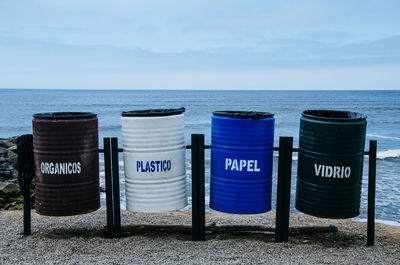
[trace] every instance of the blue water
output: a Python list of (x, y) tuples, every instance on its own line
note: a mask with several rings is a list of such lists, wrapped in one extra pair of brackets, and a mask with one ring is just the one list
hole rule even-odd
[[(189, 145), (191, 133), (200, 133), (205, 134), (206, 143), (210, 143), (210, 121), (212, 112), (216, 110), (248, 110), (265, 111), (275, 113), (276, 122), (275, 139), (275, 146), (278, 146), (279, 136), (293, 136), (295, 148), (298, 144), (299, 119), (302, 111), (306, 109), (328, 109), (347, 110), (364, 113), (368, 116), (367, 140), (374, 139), (378, 141), (377, 183), (376, 206), (376, 218), (384, 220), (399, 222), (400, 216), (400, 91), (104, 91), (82, 90), (22, 90), (0, 89), (1, 102), (0, 107), (0, 137), (8, 137), (32, 132), (31, 126), (32, 114), (42, 112), (69, 111), (84, 111), (97, 113), (99, 120), (99, 142), (102, 146), (102, 137), (117, 136), (121, 145), (120, 115), (122, 111), (152, 108), (160, 108), (185, 107), (185, 127), (186, 141)], [(363, 181), (361, 212), (360, 218), (366, 218), (367, 193), (368, 157), (366, 157)], [(295, 190), (297, 161), (293, 161), (292, 190), (292, 211), (296, 212), (293, 206)], [(206, 152), (206, 174), (207, 182), (206, 191), (208, 197), (209, 165), (209, 153)], [(273, 187), (273, 203), (275, 203), (276, 182)], [(273, 179), (276, 180), (276, 162), (275, 158)], [(190, 155), (188, 151), (188, 173), (190, 173)], [(124, 207), (124, 192), (121, 196), (122, 207)], [(188, 188), (190, 191), (190, 174), (188, 174)], [(367, 141), (365, 149), (369, 150)], [(121, 178), (123, 186), (123, 176)]]

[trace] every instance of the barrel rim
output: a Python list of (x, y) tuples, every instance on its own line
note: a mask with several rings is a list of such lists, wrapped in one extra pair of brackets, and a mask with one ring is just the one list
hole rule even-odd
[(181, 108), (161, 109), (150, 109), (140, 110), (126, 111), (122, 112), (122, 117), (145, 117), (166, 116), (177, 115), (181, 114), (185, 112), (185, 108), (181, 106)]
[(255, 120), (258, 119), (271, 118), (275, 115), (272, 113), (268, 112), (248, 111), (230, 111), (225, 110), (223, 111), (215, 111), (214, 110), (213, 115), (220, 116), (236, 118), (243, 119), (251, 119)]
[(366, 120), (367, 116), (364, 114), (356, 112), (349, 111), (333, 110), (321, 110), (318, 109), (314, 110), (307, 110), (303, 111), (302, 116), (302, 117), (314, 120), (333, 122), (350, 122), (361, 121)]
[(70, 120), (81, 119), (96, 118), (97, 114), (92, 113), (88, 112), (48, 112), (46, 113), (37, 113), (33, 115), (33, 118), (41, 120)]

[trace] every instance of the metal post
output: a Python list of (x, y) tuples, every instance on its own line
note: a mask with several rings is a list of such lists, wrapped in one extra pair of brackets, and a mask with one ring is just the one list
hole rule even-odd
[(293, 138), (293, 137), (280, 137), (279, 148), (278, 180), (277, 191), (276, 221), (275, 241), (277, 242), (288, 241), (289, 229), (289, 221), (290, 199), (291, 176), (292, 166)]
[(120, 206), (120, 201), (119, 180), (119, 159), (118, 150), (118, 138), (114, 137), (111, 140), (112, 162), (112, 170), (113, 182), (112, 186), (113, 188), (113, 201), (114, 207), (113, 205), (114, 213), (114, 232), (115, 237), (120, 237), (121, 235), (121, 227)]
[(34, 177), (34, 165), (33, 142), (33, 134), (25, 134), (18, 137), (17, 142), (17, 147), (18, 159), (17, 163), (18, 171), (18, 179), (20, 187), (22, 191), (23, 199), (23, 225), (24, 229), (23, 234), (26, 235), (31, 235), (31, 218), (30, 193), (31, 183)]
[(191, 134), (191, 145), (192, 175), (192, 241), (205, 241), (205, 194), (204, 177), (205, 173), (204, 162), (204, 134)]
[(375, 201), (376, 179), (376, 167), (377, 145), (377, 140), (370, 140), (369, 155), (369, 169), (368, 192), (368, 208), (367, 231), (367, 246), (374, 246), (375, 238)]
[(109, 238), (115, 237), (114, 236), (114, 228), (113, 207), (113, 200), (112, 198), (113, 194), (112, 183), (111, 162), (111, 161), (110, 138), (103, 138), (104, 150), (104, 163), (105, 173), (106, 195), (106, 200), (107, 222), (107, 234)]
[(25, 179), (24, 181), (23, 188), (23, 215), (24, 231), (24, 235), (30, 235), (31, 233), (31, 208), (30, 203), (31, 205), (30, 194), (31, 182), (29, 179)]

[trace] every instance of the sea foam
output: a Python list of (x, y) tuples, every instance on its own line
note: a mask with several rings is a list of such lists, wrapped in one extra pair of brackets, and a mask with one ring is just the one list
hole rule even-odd
[(391, 149), (393, 150), (382, 151), (378, 151), (377, 155), (377, 159), (381, 159), (381, 160), (389, 158), (399, 158), (400, 156), (400, 149)]
[(387, 139), (396, 140), (400, 140), (400, 137), (386, 136), (375, 134), (367, 134), (367, 136), (374, 138), (374, 137), (377, 138)]

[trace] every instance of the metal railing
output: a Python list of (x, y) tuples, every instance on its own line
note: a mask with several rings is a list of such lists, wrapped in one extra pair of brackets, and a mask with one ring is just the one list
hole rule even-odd
[[(293, 148), (293, 137), (280, 137), (279, 142), (279, 147), (274, 147), (273, 151), (279, 151), (277, 190), (276, 219), (275, 224), (275, 242), (287, 242), (289, 237), (290, 199), (291, 176), (292, 170), (292, 156), (293, 152), (298, 152), (299, 148)], [(204, 134), (191, 134), (191, 145), (186, 146), (186, 149), (191, 149), (192, 169), (192, 221), (191, 232), (193, 241), (204, 241), (206, 237), (205, 214), (205, 149), (210, 149), (212, 146), (204, 144)], [(122, 233), (121, 224), (119, 170), (118, 159), (119, 153), (124, 151), (118, 147), (118, 138), (103, 138), (104, 148), (98, 151), (104, 153), (104, 158), (106, 193), (107, 236), (111, 238), (120, 238)], [(376, 170), (377, 140), (370, 140), (369, 151), (363, 154), (369, 156), (368, 201), (367, 232), (367, 246), (373, 246), (375, 243), (375, 204)], [(24, 177), (24, 186), (23, 190), (24, 202), (24, 234), (28, 236), (31, 232), (30, 199), (30, 195), (31, 179)], [(19, 168), (21, 177), (24, 173)]]

